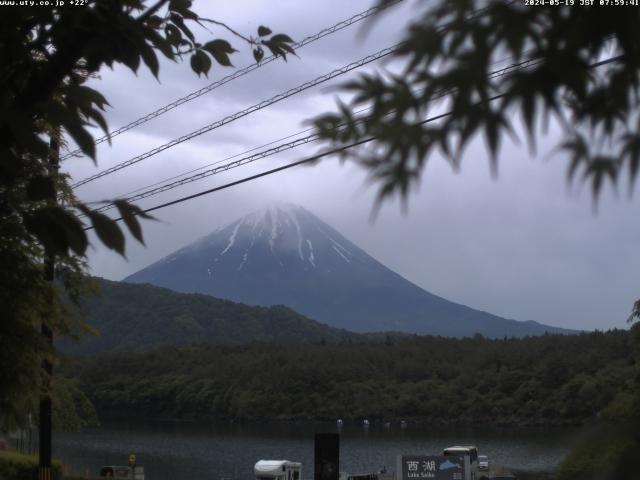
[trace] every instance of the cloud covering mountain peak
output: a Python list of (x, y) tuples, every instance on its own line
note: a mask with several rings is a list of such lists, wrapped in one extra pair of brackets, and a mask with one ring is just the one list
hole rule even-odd
[(518, 322), (502, 318), (445, 300), (420, 288), (389, 269), (363, 251), (330, 226), (302, 207), (286, 203), (275, 203), (246, 215), (126, 278), (127, 282), (148, 283), (187, 293), (196, 292), (254, 305), (269, 305), (284, 304), (312, 318), (330, 325), (359, 332), (393, 330), (413, 333), (464, 336), (478, 332), (492, 337), (529, 335), (558, 330), (533, 322)]

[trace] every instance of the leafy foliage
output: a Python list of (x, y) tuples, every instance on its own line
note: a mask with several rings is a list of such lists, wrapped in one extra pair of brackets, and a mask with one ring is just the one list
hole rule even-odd
[(55, 377), (52, 389), (53, 413), (53, 429), (57, 431), (78, 431), (86, 427), (90, 427), (99, 425), (98, 418), (94, 406), (82, 390), (78, 387), (77, 382), (61, 377)]
[[(39, 368), (43, 358), (54, 359), (54, 350), (39, 337), (42, 322), (57, 336), (77, 334), (87, 327), (73, 312), (73, 306), (87, 288), (81, 274), (85, 271), (84, 255), (88, 247), (87, 229), (94, 228), (101, 242), (121, 255), (125, 253), (125, 236), (118, 223), (78, 200), (71, 189), (68, 176), (59, 174), (56, 166), (60, 147), (64, 147), (66, 138), (72, 139), (86, 156), (96, 160), (95, 141), (88, 127), (97, 126), (109, 133), (103, 113), (108, 106), (107, 98), (86, 83), (103, 67), (123, 64), (135, 72), (144, 64), (155, 76), (159, 76), (160, 58), (176, 61), (188, 58), (195, 74), (207, 74), (214, 66), (231, 66), (230, 56), (236, 51), (226, 39), (216, 38), (201, 44), (191, 28), (209, 22), (226, 29), (255, 48), (266, 48), (285, 59), (293, 40), (282, 34), (266, 34), (263, 26), (256, 38), (246, 38), (221, 22), (202, 18), (192, 10), (190, 0), (96, 0), (81, 8), (54, 6), (44, 8), (6, 7), (0, 17), (0, 183), (0, 297), (4, 316), (0, 325), (0, 424), (13, 426), (26, 422), (26, 414), (33, 409), (39, 389)], [(120, 200), (115, 202), (125, 226), (139, 242), (143, 242), (140, 218), (150, 218), (138, 208)], [(44, 278), (44, 258), (57, 257), (57, 284), (51, 286)]]
[[(560, 480), (623, 480), (629, 477), (630, 472), (635, 471), (637, 458), (640, 453), (640, 442), (634, 441), (633, 432), (628, 426), (624, 427), (601, 426), (589, 433), (588, 438), (582, 441), (580, 446), (572, 451), (559, 467), (556, 478)], [(620, 435), (622, 429), (625, 435)]]
[(638, 300), (634, 303), (631, 314), (629, 317), (628, 322), (631, 323), (640, 320), (640, 300)]
[[(0, 326), (0, 424), (10, 429), (26, 424), (30, 413), (37, 411), (38, 395), (40, 391), (40, 367), (43, 358), (53, 359), (54, 351), (41, 335), (41, 324), (45, 323), (57, 335), (76, 337), (88, 329), (73, 307), (80, 297), (92, 293), (93, 284), (82, 277), (85, 266), (81, 258), (69, 256), (60, 258), (57, 268), (57, 283), (45, 281), (43, 264), (44, 248), (34, 241), (25, 228), (19, 216), (15, 212), (2, 218), (0, 225), (1, 240), (0, 245), (0, 303), (2, 307), (2, 320)], [(9, 194), (25, 194), (16, 189)]]
[[(461, 165), (463, 150), (475, 136), (482, 136), (489, 151), (492, 171), (496, 172), (501, 142), (504, 135), (515, 135), (511, 123), (515, 112), (521, 116), (530, 146), (535, 149), (536, 141), (552, 116), (557, 121), (563, 138), (560, 146), (570, 157), (568, 176), (590, 182), (595, 199), (607, 182), (616, 185), (625, 170), (633, 187), (640, 163), (640, 38), (637, 34), (640, 11), (636, 8), (533, 8), (522, 2), (486, 1), (481, 9), (473, 0), (440, 1), (423, 5), (424, 13), (413, 21), (394, 56), (406, 66), (400, 75), (366, 74), (343, 86), (354, 98), (348, 106), (316, 119), (315, 124), (322, 137), (337, 147), (375, 137), (374, 147), (345, 153), (365, 167), (379, 186), (379, 201), (396, 193), (404, 198), (419, 179), (428, 160), (438, 150), (456, 171)], [(514, 65), (531, 60), (527, 67), (505, 75), (490, 75), (493, 63), (506, 56)], [(438, 122), (424, 121), (431, 113), (448, 112)], [(356, 116), (353, 111), (363, 106), (372, 107), (368, 113)], [(435, 100), (445, 96), (445, 107), (434, 108)]]
[[(208, 22), (223, 26), (256, 48), (266, 47), (274, 54), (286, 58), (286, 53), (294, 53), (290, 45), (294, 41), (285, 34), (276, 34), (266, 39), (268, 28), (260, 26), (258, 39), (244, 37), (220, 22), (200, 17), (191, 9), (191, 0), (162, 0), (145, 9), (144, 2), (136, 0), (110, 2), (96, 1), (86, 8), (8, 9), (1, 21), (0, 47), (3, 60), (2, 90), (3, 110), (0, 120), (0, 129), (3, 133), (0, 144), (5, 161), (0, 168), (0, 186), (7, 189), (24, 181), (30, 194), (30, 208), (22, 214), (26, 228), (52, 253), (64, 255), (71, 251), (81, 255), (87, 248), (86, 232), (78, 214), (82, 213), (96, 230), (101, 241), (122, 255), (124, 251), (124, 238), (118, 225), (71, 196), (67, 206), (39, 205), (38, 201), (55, 199), (48, 163), (53, 153), (43, 137), (60, 130), (69, 135), (85, 154), (95, 160), (95, 142), (87, 127), (97, 125), (107, 134), (108, 128), (102, 113), (109, 104), (102, 94), (86, 85), (86, 80), (102, 67), (122, 63), (136, 73), (142, 62), (157, 77), (159, 73), (159, 55), (175, 62), (189, 55), (192, 70), (197, 74), (207, 74), (214, 64), (231, 67), (230, 55), (236, 51), (226, 39), (216, 39), (200, 44), (188, 23), (203, 25)], [(143, 240), (137, 218), (142, 214), (120, 201), (119, 208), (129, 212), (124, 222), (138, 240)], [(17, 208), (12, 203), (7, 208)]]
[(416, 419), (432, 423), (517, 424), (577, 424), (591, 420), (604, 411), (613, 399), (631, 392), (638, 359), (631, 346), (629, 333), (624, 330), (567, 336), (553, 335), (520, 339), (490, 340), (479, 336), (463, 339), (432, 337), (389, 337), (384, 341), (359, 344), (348, 340), (341, 344), (279, 345), (259, 343), (232, 347), (203, 345), (180, 348), (168, 347), (146, 353), (106, 354), (74, 360), (64, 366), (66, 374), (75, 379), (100, 411), (173, 418), (284, 419)]
[[(611, 403), (602, 411), (597, 425), (562, 462), (558, 469), (557, 476), (558, 480), (622, 480), (629, 478), (629, 474), (636, 470), (636, 461), (640, 452), (640, 438), (637, 433), (640, 429), (640, 370), (637, 363), (629, 373), (631, 390), (618, 392)], [(635, 324), (631, 329), (630, 339), (637, 356), (640, 351), (640, 324)]]

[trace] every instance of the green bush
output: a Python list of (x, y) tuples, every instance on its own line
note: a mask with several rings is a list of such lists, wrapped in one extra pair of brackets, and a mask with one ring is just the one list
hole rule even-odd
[[(29, 455), (9, 450), (4, 451), (0, 451), (0, 480), (38, 480), (38, 458), (34, 455)], [(52, 480), (58, 480), (62, 478), (62, 466), (60, 462), (54, 461), (52, 467)]]
[(599, 426), (584, 438), (561, 463), (556, 472), (556, 480), (625, 480), (637, 477), (631, 475), (637, 470), (636, 464), (640, 453), (640, 444), (631, 425), (621, 425), (609, 424)]

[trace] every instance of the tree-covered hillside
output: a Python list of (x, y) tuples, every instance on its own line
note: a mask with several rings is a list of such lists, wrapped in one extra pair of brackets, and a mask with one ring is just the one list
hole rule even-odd
[(567, 336), (550, 335), (520, 339), (490, 340), (479, 336), (463, 339), (428, 337), (393, 339), (379, 343), (327, 345), (286, 345), (258, 344), (230, 347), (203, 345), (184, 348), (166, 348), (146, 353), (127, 353), (104, 355), (73, 361), (64, 367), (67, 375), (74, 377), (101, 412), (121, 413), (170, 418), (287, 419), (413, 419), (436, 423), (548, 424), (581, 423), (597, 417), (614, 399), (619, 403), (630, 399), (637, 359), (627, 331), (611, 331)]
[(359, 335), (343, 330), (332, 328), (307, 318), (284, 306), (264, 307), (253, 307), (200, 294), (185, 294), (145, 284), (130, 284), (110, 281), (99, 279), (100, 293), (84, 306), (88, 324), (97, 329), (99, 335), (85, 335), (79, 343), (66, 342), (61, 345), (63, 351), (73, 354), (93, 354), (101, 352), (129, 352), (146, 351), (167, 345), (180, 346), (202, 343), (217, 345), (236, 345), (256, 341), (287, 343), (334, 343), (342, 341), (364, 341)]

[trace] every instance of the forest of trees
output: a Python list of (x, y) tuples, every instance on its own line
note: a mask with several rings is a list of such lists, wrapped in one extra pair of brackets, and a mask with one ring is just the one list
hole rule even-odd
[(383, 342), (330, 344), (284, 345), (259, 343), (243, 346), (220, 346), (198, 345), (180, 348), (169, 347), (145, 353), (102, 354), (94, 357), (70, 359), (61, 370), (86, 393), (100, 413), (138, 415), (154, 418), (221, 418), (239, 420), (271, 419), (290, 420), (318, 419), (331, 420), (336, 418), (382, 420), (406, 419), (434, 423), (462, 423), (512, 425), (580, 424), (604, 415), (611, 409), (632, 401), (638, 356), (628, 331), (614, 330), (569, 336), (553, 335), (520, 339), (489, 340), (477, 335), (473, 338), (458, 339), (435, 337), (388, 338)]
[(208, 295), (180, 293), (147, 284), (133, 284), (95, 279), (101, 294), (87, 300), (84, 305), (87, 323), (97, 330), (98, 335), (84, 335), (80, 342), (66, 340), (58, 342), (58, 346), (66, 353), (91, 355), (102, 352), (148, 351), (165, 345), (183, 346), (199, 343), (218, 345), (232, 345), (245, 344), (251, 341), (290, 343), (326, 342), (333, 343), (349, 340), (356, 342), (365, 340), (363, 336), (346, 330), (334, 328), (310, 319), (282, 305), (269, 307), (251, 306), (212, 297)]

